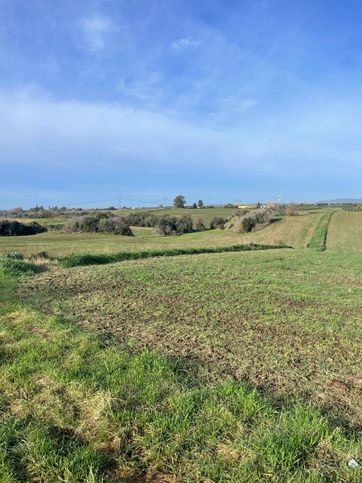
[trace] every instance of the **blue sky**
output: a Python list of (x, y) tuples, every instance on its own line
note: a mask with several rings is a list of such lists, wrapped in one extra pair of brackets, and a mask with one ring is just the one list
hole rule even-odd
[(344, 197), (362, 197), (362, 28), (362, 3), (358, 1), (210, 0), (203, 2), (188, 0), (51, 0), (0, 0), (0, 163), (1, 175), (0, 208), (35, 205), (102, 206), (116, 204), (119, 196), (126, 205), (163, 203), (181, 192), (191, 202), (200, 198), (209, 204), (240, 200), (246, 202), (275, 200), (279, 194), (286, 201), (307, 201)]

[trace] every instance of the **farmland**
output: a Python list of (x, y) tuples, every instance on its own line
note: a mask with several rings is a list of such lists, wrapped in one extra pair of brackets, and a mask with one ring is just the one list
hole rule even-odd
[[(1, 329), (0, 340), (2, 368), (0, 400), (3, 408), (0, 436), (0, 480), (12, 482), (35, 479), (46, 481), (259, 481), (362, 481), (360, 472), (347, 466), (349, 458), (362, 459), (361, 423), (362, 417), (361, 307), (362, 255), (358, 250), (358, 214), (326, 209), (280, 219), (258, 231), (240, 235), (222, 229), (162, 238), (150, 228), (134, 228), (135, 237), (94, 234), (65, 234), (57, 231), (26, 237), (5, 237), (0, 240), (0, 251), (30, 255), (45, 251), (56, 258), (39, 258), (32, 261), (0, 257)], [(292, 245), (294, 249), (197, 254), (124, 261), (105, 265), (66, 268), (56, 259), (74, 253), (106, 254), (177, 248), (223, 247), (244, 243), (281, 243)]]
[[(65, 255), (69, 253), (112, 253), (122, 251), (131, 251), (169, 248), (192, 247), (227, 246), (246, 243), (274, 244), (283, 243), (298, 248), (306, 247), (312, 237), (320, 219), (324, 216), (325, 211), (292, 217), (285, 217), (275, 221), (269, 226), (261, 230), (246, 234), (236, 234), (229, 230), (215, 230), (186, 234), (176, 237), (159, 237), (153, 228), (132, 227), (135, 237), (119, 237), (112, 235), (81, 233), (70, 234), (53, 231), (31, 237), (0, 237), (0, 253), (7, 253), (17, 251), (28, 255), (44, 251), (52, 255)], [(201, 213), (205, 210), (196, 210)], [(215, 209), (218, 214), (220, 209)], [(207, 217), (212, 216), (208, 212)]]
[(342, 211), (340, 210), (333, 215), (329, 227), (327, 242), (328, 249), (351, 250), (362, 250), (362, 212), (356, 212)]

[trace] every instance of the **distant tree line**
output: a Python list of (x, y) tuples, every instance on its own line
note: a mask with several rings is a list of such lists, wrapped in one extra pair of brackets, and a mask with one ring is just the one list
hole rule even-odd
[(362, 211), (362, 203), (348, 203), (343, 205), (343, 209), (347, 211), (351, 211), (355, 212), (358, 211)]
[[(134, 213), (124, 216), (115, 216), (111, 214), (101, 213), (94, 215), (75, 216), (71, 218), (64, 224), (63, 229), (66, 232), (99, 233), (112, 233), (122, 235), (133, 236), (131, 226), (140, 227), (154, 227), (160, 235), (167, 236), (179, 235), (196, 231), (203, 231), (207, 229), (201, 217), (194, 223), (190, 215), (176, 216), (158, 216), (144, 212)], [(210, 229), (222, 228), (226, 221), (223, 217), (216, 217), (211, 220)]]
[(42, 226), (35, 222), (29, 223), (22, 223), (17, 221), (9, 220), (2, 220), (0, 223), (0, 236), (23, 236), (32, 235), (48, 231), (46, 227)]

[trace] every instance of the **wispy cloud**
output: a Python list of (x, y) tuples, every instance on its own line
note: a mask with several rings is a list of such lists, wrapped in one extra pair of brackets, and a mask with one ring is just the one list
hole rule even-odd
[(361, 169), (361, 131), (358, 120), (362, 114), (362, 103), (356, 103), (353, 99), (316, 104), (313, 113), (304, 105), (279, 113), (273, 117), (258, 118), (254, 121), (248, 117), (241, 117), (233, 127), (199, 123), (190, 119), (184, 119), (167, 112), (128, 107), (118, 104), (58, 101), (46, 96), (3, 92), (0, 96), (0, 147), (4, 159), (14, 164), (48, 165), (50, 152), (53, 164), (73, 166), (89, 169), (90, 163), (97, 171), (105, 166), (116, 167), (127, 166), (132, 159), (133, 166), (156, 162), (159, 166), (171, 164), (189, 166), (223, 163), (225, 168), (255, 174), (272, 172), (283, 175), (285, 169), (292, 164), (294, 173), (303, 173), (307, 168), (311, 173), (323, 172), (328, 164), (330, 170), (343, 171), (342, 159)]
[[(250, 179), (268, 179), (269, 190), (284, 190), (282, 195), (295, 199), (306, 191), (304, 186), (295, 191), (296, 183), (305, 177), (309, 179), (344, 179), (351, 186), (362, 175), (361, 154), (361, 129), (358, 122), (362, 114), (362, 101), (357, 104), (354, 98), (322, 103), (314, 102), (313, 113), (306, 104), (276, 114), (272, 117), (236, 116), (233, 125), (202, 123), (165, 111), (131, 107), (113, 103), (60, 101), (34, 91), (12, 92), (0, 92), (0, 150), (2, 154), (0, 165), (2, 173), (24, 173), (24, 187), (38, 182), (31, 173), (65, 172), (63, 178), (64, 188), (78, 182), (96, 186), (98, 182), (107, 183), (114, 180), (136, 188), (140, 173), (151, 178), (156, 173), (180, 173), (180, 188), (190, 186), (189, 176), (182, 178), (189, 172), (219, 172), (222, 166), (223, 178), (244, 180), (244, 191)], [(250, 196), (254, 199), (256, 186), (250, 186)], [(50, 184), (50, 177), (43, 179), (43, 188)], [(1, 193), (3, 204), (11, 202)], [(332, 187), (329, 194), (325, 191), (323, 197), (332, 197)], [(209, 185), (210, 195), (216, 185)], [(232, 195), (226, 192), (226, 198)]]
[(240, 106), (240, 111), (243, 112), (255, 106), (256, 106), (257, 102), (255, 99), (245, 99), (241, 101)]
[(114, 29), (113, 21), (108, 17), (98, 14), (93, 14), (83, 18), (81, 22), (81, 28), (83, 39), (84, 44), (89, 51), (96, 52), (102, 51), (105, 48), (108, 34)]
[(193, 39), (189, 37), (182, 37), (177, 40), (173, 42), (172, 41), (171, 48), (175, 51), (184, 51), (188, 49), (196, 47), (200, 45), (200, 41)]

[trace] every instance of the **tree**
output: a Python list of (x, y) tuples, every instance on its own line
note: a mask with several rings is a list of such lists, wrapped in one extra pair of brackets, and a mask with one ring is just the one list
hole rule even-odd
[(174, 207), (177, 208), (185, 208), (186, 202), (186, 200), (184, 196), (183, 195), (180, 195), (176, 196), (173, 202)]
[(196, 202), (194, 202), (192, 206), (193, 209), (197, 209), (197, 207), (198, 207)]
[(199, 200), (197, 204), (198, 208), (203, 208), (204, 206), (203, 201), (201, 200)]

